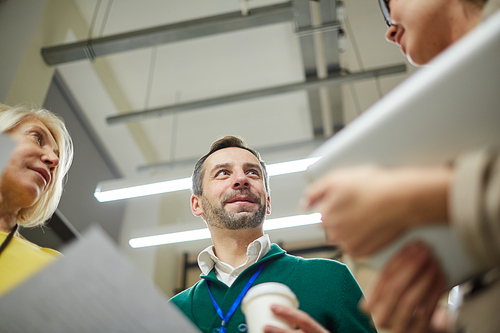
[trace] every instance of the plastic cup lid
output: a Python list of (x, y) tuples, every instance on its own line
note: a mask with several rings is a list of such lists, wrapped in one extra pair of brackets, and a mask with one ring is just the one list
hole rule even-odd
[(287, 285), (281, 283), (273, 282), (268, 282), (264, 283), (258, 284), (249, 289), (249, 290), (243, 299), (241, 304), (243, 304), (258, 296), (265, 294), (267, 295), (272, 294), (283, 295), (289, 298), (292, 302), (295, 307), (298, 307), (298, 301), (295, 294), (293, 292)]

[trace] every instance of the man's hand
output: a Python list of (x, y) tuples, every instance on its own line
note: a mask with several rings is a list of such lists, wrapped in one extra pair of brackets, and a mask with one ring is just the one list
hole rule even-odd
[(335, 170), (311, 185), (305, 193), (304, 208), (308, 209), (314, 206), (322, 215), (323, 226), (328, 241), (337, 245), (346, 253), (354, 257), (364, 257), (372, 254), (381, 249), (404, 232), (416, 226), (431, 223), (444, 223), (448, 220), (447, 207), (448, 188), (452, 178), (452, 170), (444, 167), (387, 169), (371, 166), (359, 167)]
[(293, 326), (299, 327), (295, 330), (289, 329), (284, 329), (273, 326), (267, 325), (264, 329), (264, 333), (288, 333), (292, 332), (315, 333), (328, 333), (330, 332), (323, 327), (306, 313), (300, 310), (287, 307), (279, 305), (272, 305), (271, 309), (275, 315), (281, 318), (289, 323)]
[(389, 329), (394, 333), (406, 332), (411, 333), (420, 333), (429, 331), (430, 321), (440, 297), (444, 291), (446, 283), (438, 262), (433, 257), (430, 249), (419, 241), (408, 244), (388, 262), (382, 271), (373, 288), (362, 304), (363, 310), (371, 314), (376, 325), (380, 328)]

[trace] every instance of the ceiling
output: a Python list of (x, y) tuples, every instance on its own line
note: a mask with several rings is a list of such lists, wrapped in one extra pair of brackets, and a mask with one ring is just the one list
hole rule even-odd
[[(180, 38), (182, 31), (168, 43), (156, 43), (151, 34), (143, 36), (142, 40), (156, 45), (114, 52), (94, 59), (83, 59), (55, 65), (59, 74), (91, 128), (92, 133), (116, 168), (118, 175), (124, 178), (145, 178), (159, 174), (175, 175), (189, 172), (195, 160), (205, 153), (213, 141), (222, 136), (231, 134), (241, 136), (252, 147), (260, 150), (268, 164), (306, 157), (320, 143), (352, 120), (400, 82), (412, 71), (411, 66), (403, 73), (373, 77), (373, 70), (407, 63), (398, 49), (384, 41), (385, 26), (376, 1), (344, 0), (345, 17), (338, 16), (339, 2), (327, 0), (316, 1), (236, 0), (149, 0), (145, 2), (130, 0), (74, 0), (89, 30), (84, 32), (77, 29), (67, 34), (66, 45), (91, 39), (97, 49), (100, 40), (126, 33), (142, 33), (144, 29), (163, 26), (166, 32), (179, 23), (188, 37)], [(271, 182), (276, 218), (293, 212), (306, 183), (291, 177)], [(228, 23), (218, 31), (216, 24), (232, 13), (244, 17), (247, 8), (250, 16), (275, 8), (288, 8), (288, 19), (273, 23), (254, 24), (249, 28), (236, 29), (237, 23)], [(111, 124), (108, 118), (146, 110), (161, 110), (163, 114)], [(313, 83), (320, 79), (336, 82), (349, 79), (349, 74), (369, 72), (363, 79), (301, 89), (293, 88), (294, 84)], [(207, 36), (187, 31), (200, 22), (206, 25)], [(311, 33), (310, 26), (318, 23), (314, 13), (320, 13), (321, 35)], [(188, 200), (187, 193), (178, 193), (182, 200)], [(345, 39), (339, 37), (339, 23)]]

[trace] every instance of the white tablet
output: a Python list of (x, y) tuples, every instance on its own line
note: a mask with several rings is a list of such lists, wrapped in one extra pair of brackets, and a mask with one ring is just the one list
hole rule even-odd
[[(311, 180), (316, 179), (331, 169), (364, 164), (375, 164), (384, 166), (425, 165), (443, 164), (452, 160), (461, 153), (489, 146), (500, 147), (500, 12), (498, 12), (434, 59), (427, 66), (420, 69), (341, 131), (313, 152), (312, 157), (323, 157), (307, 169), (306, 174)], [(441, 260), (443, 269), (448, 278), (448, 288), (458, 284), (479, 273), (479, 269), (467, 253), (455, 230), (445, 226), (418, 229), (410, 232), (371, 258), (370, 263), (379, 270), (408, 240), (419, 238), (431, 245), (437, 257)]]
[(311, 157), (323, 156), (305, 172), (313, 180), (333, 168), (371, 163), (387, 166), (412, 165), (428, 165), (450, 161), (461, 153), (487, 146), (500, 146), (500, 11), (434, 59), (426, 67), (422, 67), (343, 129), (313, 152)]

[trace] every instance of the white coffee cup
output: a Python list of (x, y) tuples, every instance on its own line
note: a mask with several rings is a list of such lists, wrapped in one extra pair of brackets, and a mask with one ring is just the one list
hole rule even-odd
[(271, 282), (267, 282), (256, 285), (249, 289), (242, 301), (242, 311), (245, 315), (247, 327), (249, 333), (261, 333), (266, 325), (271, 325), (285, 329), (294, 328), (285, 321), (273, 314), (270, 307), (274, 304), (282, 305), (294, 308), (297, 308), (299, 303), (295, 295), (289, 287), (281, 283)]

